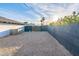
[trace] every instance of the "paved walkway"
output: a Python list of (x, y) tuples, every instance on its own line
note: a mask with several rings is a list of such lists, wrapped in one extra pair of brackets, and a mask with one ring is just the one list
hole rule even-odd
[[(4, 52), (7, 54), (7, 52), (5, 52), (6, 50), (4, 48), (10, 48), (7, 50), (11, 50), (11, 52), (11, 53), (15, 53), (13, 55), (18, 56), (65, 56), (63, 55), (67, 56), (72, 55), (60, 44), (59, 43), (59, 42), (47, 32), (24, 32), (24, 33), (16, 35), (13, 35), (0, 39), (0, 48), (3, 48), (5, 50)], [(16, 48), (12, 50), (10, 47), (14, 47)], [(16, 53), (12, 52), (13, 51), (16, 51)]]

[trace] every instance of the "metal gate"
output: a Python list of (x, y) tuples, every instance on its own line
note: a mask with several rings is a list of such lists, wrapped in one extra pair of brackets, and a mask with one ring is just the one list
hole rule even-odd
[(39, 26), (32, 26), (32, 31), (41, 31), (41, 27)]
[(25, 32), (34, 31), (41, 31), (41, 26), (25, 26), (25, 31), (24, 29)]
[(25, 33), (26, 32), (32, 31), (32, 26), (25, 26), (24, 29)]
[(47, 30), (46, 26), (25, 26), (25, 31), (24, 29), (25, 32), (34, 31), (46, 31)]

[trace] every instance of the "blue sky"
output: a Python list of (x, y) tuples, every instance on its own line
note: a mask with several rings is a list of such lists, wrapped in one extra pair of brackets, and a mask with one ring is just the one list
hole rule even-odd
[(39, 3), (41, 4), (37, 3), (3, 3), (1, 4), (0, 2), (0, 16), (6, 17), (14, 20), (21, 21), (26, 21), (33, 22), (41, 19), (42, 16), (46, 17), (47, 20), (52, 19), (50, 20), (55, 20), (66, 15), (68, 15), (72, 14), (73, 11), (79, 11), (79, 4), (75, 3), (77, 4), (69, 3), (71, 4), (65, 3)]

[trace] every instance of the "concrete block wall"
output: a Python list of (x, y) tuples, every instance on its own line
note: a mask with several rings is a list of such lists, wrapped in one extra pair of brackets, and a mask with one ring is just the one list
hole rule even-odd
[(79, 24), (70, 24), (72, 25), (60, 26), (47, 26), (47, 28), (48, 32), (58, 40), (62, 45), (74, 55), (79, 55)]

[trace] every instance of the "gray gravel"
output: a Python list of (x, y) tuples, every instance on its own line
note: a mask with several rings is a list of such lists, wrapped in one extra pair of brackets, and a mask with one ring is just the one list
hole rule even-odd
[(16, 35), (13, 35), (0, 39), (0, 48), (9, 47), (13, 47), (17, 46), (21, 48), (13, 55), (18, 56), (70, 56), (71, 55), (68, 50), (67, 50), (53, 37), (47, 32), (24, 32), (24, 33)]

